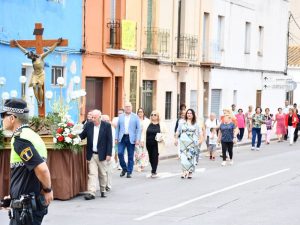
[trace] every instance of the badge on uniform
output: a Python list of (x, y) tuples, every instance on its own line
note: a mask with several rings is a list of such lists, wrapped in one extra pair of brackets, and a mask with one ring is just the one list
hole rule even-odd
[(21, 153), (20, 156), (22, 159), (22, 160), (27, 162), (28, 161), (33, 157), (33, 155), (32, 151), (30, 147), (25, 148)]

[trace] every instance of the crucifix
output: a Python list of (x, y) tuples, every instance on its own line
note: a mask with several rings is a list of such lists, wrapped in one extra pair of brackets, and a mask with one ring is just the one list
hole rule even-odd
[[(33, 67), (33, 71), (31, 79), (29, 86), (33, 86), (34, 93), (38, 103), (39, 116), (45, 118), (44, 89), (45, 74), (44, 67), (44, 61), (45, 57), (53, 51), (58, 46), (68, 46), (68, 40), (60, 38), (56, 40), (43, 40), (43, 33), (44, 29), (41, 23), (35, 23), (35, 28), (33, 34), (35, 36), (35, 40), (19, 40), (17, 41), (13, 40), (9, 43), (11, 47), (17, 47), (23, 52), (24, 52), (27, 57), (32, 60)], [(27, 50), (24, 48), (36, 48), (36, 53)], [(43, 47), (50, 47), (50, 49), (45, 52), (43, 51)]]

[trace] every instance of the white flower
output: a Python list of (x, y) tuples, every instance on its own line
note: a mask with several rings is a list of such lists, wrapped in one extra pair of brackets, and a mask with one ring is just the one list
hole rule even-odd
[(73, 139), (73, 145), (76, 145), (80, 143), (81, 139), (78, 137), (77, 137)]
[(65, 128), (64, 132), (65, 131), (68, 135), (70, 133), (70, 129), (69, 128)]
[(72, 141), (73, 140), (69, 137), (65, 137), (65, 142), (67, 143), (71, 143)]
[(57, 143), (57, 140), (54, 136), (53, 139), (53, 143)]
[(72, 130), (72, 133), (73, 131), (75, 135), (77, 135), (81, 133), (82, 133), (83, 129), (83, 124), (75, 124)]

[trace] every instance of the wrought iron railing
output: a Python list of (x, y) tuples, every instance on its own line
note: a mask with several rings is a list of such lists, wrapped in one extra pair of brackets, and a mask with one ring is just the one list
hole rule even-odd
[[(177, 58), (180, 59), (194, 61), (196, 61), (198, 57), (197, 51), (198, 47), (198, 36), (186, 34), (181, 34), (179, 40), (179, 44), (177, 50)], [(178, 37), (176, 37), (176, 41), (178, 42)]]
[(145, 31), (146, 41), (146, 46), (143, 52), (143, 55), (151, 55), (168, 58), (170, 55), (170, 31), (167, 29), (163, 29), (155, 27), (147, 27)]
[(120, 32), (121, 24), (119, 20), (117, 20), (109, 19), (106, 25), (109, 30), (109, 42), (107, 43), (107, 47), (109, 48), (116, 49), (120, 49)]

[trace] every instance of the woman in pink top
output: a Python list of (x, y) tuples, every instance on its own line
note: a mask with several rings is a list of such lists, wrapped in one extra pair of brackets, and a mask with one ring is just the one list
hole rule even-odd
[(277, 122), (276, 129), (276, 133), (278, 138), (278, 142), (282, 142), (283, 140), (284, 135), (286, 134), (285, 121), (285, 116), (282, 112), (282, 108), (278, 108), (278, 112), (275, 117), (275, 120), (273, 125), (274, 125), (276, 121)]
[(243, 111), (244, 110), (240, 109), (238, 110), (238, 114), (235, 115), (237, 120), (237, 124), (239, 129), (239, 135), (238, 133), (237, 138), (239, 142), (243, 139), (245, 127), (245, 114), (244, 116)]

